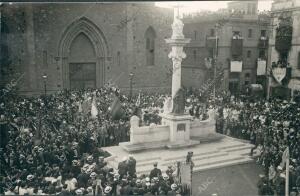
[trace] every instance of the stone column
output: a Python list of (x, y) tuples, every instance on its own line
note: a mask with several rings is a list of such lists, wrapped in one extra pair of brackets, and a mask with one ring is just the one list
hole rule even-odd
[(183, 48), (186, 44), (190, 42), (190, 39), (184, 38), (183, 32), (183, 28), (184, 24), (182, 22), (179, 18), (179, 15), (177, 15), (175, 10), (174, 15), (174, 20), (172, 26), (172, 36), (170, 39), (166, 39), (166, 43), (170, 45), (172, 49), (168, 56), (172, 60), (173, 64), (173, 68), (172, 73), (173, 71), (172, 78), (172, 100), (179, 88), (181, 88), (181, 65), (182, 59), (186, 58), (186, 54), (184, 53)]

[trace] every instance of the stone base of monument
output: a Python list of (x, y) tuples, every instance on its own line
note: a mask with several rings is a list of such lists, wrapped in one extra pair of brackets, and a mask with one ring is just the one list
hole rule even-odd
[[(106, 147), (102, 149), (108, 152), (113, 156), (107, 158), (108, 165), (116, 169), (118, 168), (118, 163), (122, 161), (123, 158), (132, 155), (137, 161), (136, 170), (137, 168), (137, 174), (149, 174), (152, 169), (155, 162), (158, 162), (158, 166), (164, 173), (169, 165), (175, 166), (177, 161), (184, 161), (188, 152), (193, 150), (193, 160), (195, 164), (194, 172), (201, 171), (235, 165), (248, 163), (254, 161), (253, 157), (248, 156), (253, 145), (248, 142), (241, 140), (236, 139), (226, 136), (225, 136), (219, 140), (214, 142), (203, 143), (194, 146), (177, 149), (169, 149), (163, 148), (143, 150), (144, 151), (129, 152), (120, 146)], [(254, 153), (254, 157), (258, 155), (258, 149)]]
[(189, 140), (185, 141), (181, 141), (173, 142), (167, 141), (149, 142), (142, 143), (136, 144), (132, 144), (129, 142), (123, 142), (119, 144), (120, 147), (127, 151), (131, 153), (136, 152), (153, 149), (176, 149), (181, 148), (194, 146), (200, 144), (200, 141), (198, 140)]
[(215, 132), (215, 121), (213, 112), (210, 112), (209, 119), (202, 121), (194, 119), (191, 116), (187, 115), (161, 114), (162, 120), (162, 125), (151, 124), (150, 126), (139, 126), (139, 117), (133, 116), (130, 121), (131, 126), (130, 131), (130, 142), (121, 143), (117, 146), (107, 147), (102, 149), (112, 154), (106, 160), (111, 167), (117, 169), (118, 163), (122, 161), (124, 157), (131, 155), (137, 160), (137, 174), (148, 174), (153, 167), (153, 163), (158, 162), (158, 167), (164, 172), (170, 164), (175, 167), (177, 161), (184, 161), (188, 152), (193, 151), (194, 153), (193, 160), (195, 164), (194, 171), (199, 171), (246, 163), (253, 161), (252, 157), (248, 156), (253, 145), (248, 142), (232, 138)]

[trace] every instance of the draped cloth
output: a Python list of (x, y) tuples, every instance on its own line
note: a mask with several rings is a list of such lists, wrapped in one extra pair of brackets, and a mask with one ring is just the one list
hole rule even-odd
[(231, 61), (230, 67), (230, 71), (233, 72), (242, 72), (242, 61)]
[(264, 60), (258, 60), (257, 63), (257, 74), (258, 76), (265, 75), (266, 71), (266, 61)]

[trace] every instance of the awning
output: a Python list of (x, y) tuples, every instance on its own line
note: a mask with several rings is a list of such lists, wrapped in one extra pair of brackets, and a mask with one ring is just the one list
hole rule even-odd
[(299, 90), (300, 92), (300, 80), (298, 79), (291, 79), (288, 85), (288, 88), (295, 90)]

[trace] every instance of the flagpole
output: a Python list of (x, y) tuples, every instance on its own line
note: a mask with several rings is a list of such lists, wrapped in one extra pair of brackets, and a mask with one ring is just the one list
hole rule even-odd
[(287, 146), (287, 151), (286, 166), (286, 173), (285, 177), (286, 175), (285, 188), (285, 196), (289, 196), (289, 149)]

